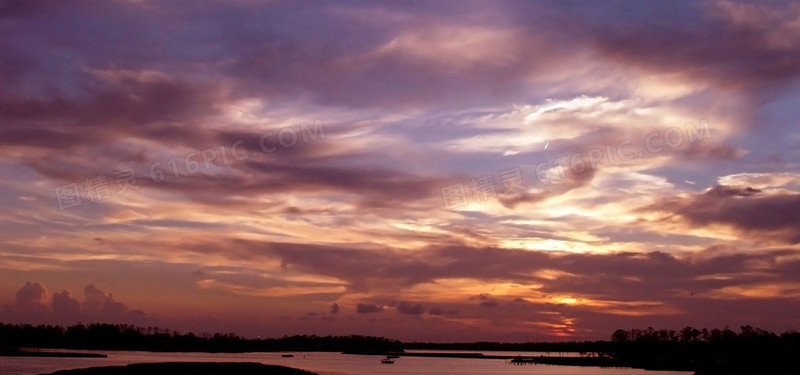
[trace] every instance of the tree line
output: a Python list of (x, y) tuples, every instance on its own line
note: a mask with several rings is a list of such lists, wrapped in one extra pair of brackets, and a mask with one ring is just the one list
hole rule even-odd
[(792, 332), (777, 334), (747, 325), (741, 327), (738, 332), (728, 329), (699, 329), (688, 327), (678, 331), (673, 330), (637, 329), (615, 331), (612, 335), (605, 353), (634, 367), (657, 369), (676, 369), (695, 370), (697, 374), (755, 374), (759, 373), (780, 374), (800, 374), (800, 333)]
[(400, 341), (383, 338), (357, 335), (345, 336), (322, 336), (308, 335), (286, 336), (280, 338), (248, 339), (232, 333), (199, 334), (186, 333), (153, 327), (140, 327), (123, 324), (79, 324), (67, 327), (52, 325), (16, 325), (0, 323), (0, 351), (13, 351), (22, 348), (49, 348), (107, 350), (124, 350), (178, 352), (259, 352), (286, 351), (398, 351), (403, 349)]

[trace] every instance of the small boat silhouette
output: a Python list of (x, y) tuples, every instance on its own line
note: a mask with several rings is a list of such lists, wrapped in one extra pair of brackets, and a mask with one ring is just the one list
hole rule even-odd
[(391, 359), (389, 358), (385, 358), (381, 360), (381, 363), (384, 364), (392, 364), (395, 362)]

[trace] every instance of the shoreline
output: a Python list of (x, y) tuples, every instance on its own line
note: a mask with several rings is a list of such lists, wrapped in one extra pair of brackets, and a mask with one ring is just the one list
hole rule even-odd
[(19, 350), (15, 351), (6, 351), (0, 352), (0, 357), (38, 357), (61, 358), (107, 358), (109, 357), (105, 354), (86, 352), (53, 351), (48, 350), (44, 351), (38, 350)]
[(511, 364), (520, 365), (543, 365), (610, 368), (622, 368), (641, 369), (651, 371), (695, 371), (695, 369), (683, 366), (672, 365), (660, 366), (635, 366), (630, 363), (610, 357), (592, 356), (552, 356), (540, 355), (536, 356), (526, 355), (505, 355), (485, 354), (482, 352), (443, 352), (439, 353), (427, 352), (414, 352), (360, 353), (351, 352), (342, 354), (357, 355), (368, 355), (381, 356), (390, 354), (404, 357), (454, 358), (477, 359), (502, 360), (510, 361)]
[[(234, 375), (239, 374), (302, 375), (358, 375), (359, 372), (329, 370), (326, 366), (319, 367), (319, 363), (309, 366), (299, 362), (261, 362), (267, 359), (243, 358), (236, 358), (232, 361), (228, 361), (221, 358), (211, 358), (208, 362), (189, 356), (186, 361), (172, 357), (163, 358), (159, 361), (149, 362), (134, 362), (126, 360), (125, 362), (108, 362), (100, 361), (76, 362), (76, 366), (53, 368), (37, 373), (41, 375), (149, 375), (184, 373), (196, 375), (221, 373)], [(633, 366), (623, 366), (607, 363), (588, 363), (592, 358), (536, 356), (528, 356), (484, 355), (481, 353), (470, 352), (466, 353), (434, 353), (446, 358), (487, 359), (494, 360), (505, 359), (508, 365), (519, 364), (587, 367), (611, 368), (638, 368)], [(274, 371), (248, 370), (244, 372), (236, 372), (242, 369), (236, 366), (265, 366), (275, 368), (286, 368), (302, 372), (292, 373), (286, 370)], [(400, 357), (439, 357), (428, 353), (413, 355), (418, 353), (400, 353)], [(515, 363), (506, 359), (523, 359), (526, 363)], [(165, 366), (179, 366), (168, 370), (164, 370)], [(140, 370), (144, 366), (150, 366), (147, 371)], [(187, 366), (191, 367), (191, 371), (185, 370)], [(663, 369), (645, 369), (647, 370), (668, 370)], [(75, 368), (81, 365), (87, 368)], [(114, 356), (109, 352), (109, 359)], [(219, 366), (226, 366), (222, 370)]]
[[(347, 355), (361, 355), (384, 356), (388, 354), (404, 357), (451, 358), (505, 360), (513, 364), (523, 365), (530, 364), (585, 367), (621, 368), (637, 368), (648, 370), (695, 371), (695, 369), (676, 366), (633, 366), (629, 363), (609, 357), (585, 356), (575, 356), (523, 355), (495, 354), (491, 350), (480, 352), (351, 352), (336, 352)], [(43, 357), (66, 358), (108, 358), (107, 354), (87, 352), (71, 352), (66, 349), (45, 349), (45, 351), (35, 350), (23, 350), (8, 352), (0, 352), (0, 357)], [(215, 354), (221, 352), (182, 352), (160, 351), (141, 351), (151, 353), (194, 353)], [(265, 352), (238, 352), (233, 354), (248, 353), (281, 353), (282, 351), (269, 351)], [(316, 375), (342, 375), (331, 372)], [(104, 352), (116, 352), (119, 350), (104, 350)], [(218, 362), (222, 363), (237, 363), (235, 362)], [(204, 363), (218, 363), (216, 362), (200, 362)], [(193, 363), (191, 362), (177, 362), (181, 363)]]
[(45, 375), (146, 375), (175, 374), (214, 375), (218, 374), (235, 375), (250, 375), (259, 373), (273, 375), (320, 375), (309, 371), (278, 365), (267, 365), (255, 362), (155, 362), (153, 363), (139, 363), (122, 366), (102, 366), (56, 371)]

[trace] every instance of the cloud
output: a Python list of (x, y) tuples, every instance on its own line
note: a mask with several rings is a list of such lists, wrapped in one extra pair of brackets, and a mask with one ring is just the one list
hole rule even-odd
[[(729, 293), (732, 287), (758, 283), (797, 282), (790, 264), (797, 252), (792, 250), (752, 252), (720, 252), (714, 248), (692, 255), (679, 256), (662, 252), (622, 252), (606, 254), (542, 252), (513, 249), (454, 247), (428, 248), (419, 259), (391, 251), (329, 249), (315, 253), (314, 257), (302, 255), (309, 249), (304, 246), (291, 246), (281, 249), (283, 245), (239, 242), (237, 248), (268, 259), (273, 256), (285, 257), (291, 269), (332, 276), (363, 286), (357, 290), (375, 295), (395, 291), (396, 284), (386, 279), (404, 280), (406, 288), (420, 288), (429, 284), (433, 289), (452, 296), (464, 294), (450, 284), (450, 280), (470, 280), (474, 283), (517, 287), (499, 296), (488, 293), (467, 295), (465, 299), (476, 301), (478, 306), (493, 307), (491, 316), (502, 316), (516, 310), (500, 303), (501, 298), (512, 301), (521, 297), (529, 302), (524, 305), (532, 309), (554, 309), (592, 315), (595, 323), (613, 321), (615, 316), (635, 316), (666, 321), (664, 317), (685, 314), (696, 316), (710, 309), (720, 290)], [(356, 310), (361, 313), (383, 311), (381, 305), (361, 303)], [(445, 313), (445, 308), (437, 307), (428, 311), (433, 315)], [(340, 264), (334, 269), (329, 267), (317, 268), (316, 264)], [(768, 273), (758, 265), (771, 265)], [(465, 303), (460, 310), (469, 308)]]
[(15, 322), (24, 321), (36, 323), (42, 323), (48, 319), (50, 312), (45, 304), (48, 296), (48, 292), (44, 285), (37, 282), (27, 282), (16, 292), (14, 304), (3, 304), (0, 310), (0, 318), (8, 321)]
[(444, 313), (444, 309), (437, 307), (433, 308), (431, 308), (428, 312), (429, 315), (443, 315)]
[(413, 304), (405, 301), (401, 301), (396, 307), (398, 312), (401, 314), (412, 315), (419, 315), (423, 314), (425, 310), (422, 304)]
[(128, 309), (124, 304), (115, 300), (112, 294), (108, 294), (97, 288), (92, 283), (84, 288), (85, 300), (83, 306), (87, 313), (96, 315), (102, 319), (112, 319), (122, 317), (123, 315)]
[(0, 317), (15, 322), (30, 322), (37, 323), (47, 321), (53, 321), (63, 324), (73, 324), (81, 320), (88, 321), (121, 322), (140, 323), (148, 316), (141, 310), (129, 310), (123, 303), (116, 301), (112, 294), (107, 294), (93, 285), (88, 285), (84, 288), (85, 298), (83, 305), (66, 290), (52, 294), (52, 299), (48, 300), (47, 288), (39, 282), (27, 282), (17, 291), (15, 304), (11, 305), (4, 304)]
[(301, 280), (291, 280), (290, 275), (295, 273), (286, 269), (283, 276), (288, 276), (289, 279), (282, 277), (270, 277), (246, 268), (225, 266), (206, 267), (195, 284), (199, 289), (222, 290), (237, 295), (282, 298), (310, 295), (320, 296), (325, 295), (340, 295), (345, 289), (342, 283), (336, 279), (317, 277), (307, 277)]
[(428, 312), (429, 315), (439, 316), (440, 315), (457, 315), (460, 311), (456, 309), (446, 310), (444, 308), (436, 307), (435, 308), (431, 308)]
[[(789, 2), (780, 2), (770, 5), (745, 4), (723, 1), (710, 1), (700, 5), (671, 7), (666, 4), (655, 4), (645, 7), (637, 7), (633, 4), (624, 4), (615, 11), (597, 15), (597, 8), (591, 6), (570, 12), (568, 7), (558, 6), (548, 7), (553, 13), (544, 22), (551, 26), (565, 19), (571, 19), (576, 28), (570, 29), (569, 37), (578, 42), (588, 42), (598, 49), (605, 58), (658, 71), (677, 71), (699, 80), (709, 80), (722, 87), (750, 87), (767, 84), (796, 77), (797, 73), (788, 67), (799, 58), (795, 46), (800, 42), (795, 28), (789, 26), (800, 10), (797, 6)], [(682, 19), (680, 31), (670, 27), (654, 27), (648, 22), (655, 13), (671, 19)], [(670, 46), (662, 50), (653, 50), (652, 45)], [(627, 15), (625, 25), (616, 21), (623, 15)], [(780, 55), (782, 60), (777, 62), (771, 59)]]
[(298, 320), (309, 320), (314, 318), (318, 316), (319, 315), (315, 312), (309, 312), (304, 315), (299, 317), (298, 316)]
[(37, 282), (36, 283), (26, 282), (26, 284), (16, 292), (16, 303), (21, 306), (35, 304), (43, 304), (46, 300), (48, 296), (48, 293), (45, 287), (41, 284)]
[(372, 304), (366, 304), (360, 303), (358, 304), (357, 305), (356, 312), (360, 314), (363, 314), (378, 313), (383, 311), (383, 307), (378, 305)]
[(568, 193), (570, 191), (590, 184), (592, 180), (597, 172), (597, 168), (584, 170), (580, 173), (575, 173), (570, 170), (566, 176), (566, 178), (555, 181), (544, 189), (536, 190), (527, 190), (521, 193), (513, 194), (503, 194), (499, 196), (499, 200), (506, 208), (514, 208), (518, 205), (524, 203), (536, 203)]
[(71, 293), (65, 290), (61, 292), (53, 294), (52, 307), (56, 319), (67, 321), (73, 321), (79, 317), (81, 312), (80, 304), (78, 300), (71, 297)]
[(73, 324), (79, 321), (91, 321), (140, 323), (147, 319), (147, 315), (141, 310), (130, 310), (122, 303), (115, 300), (113, 295), (105, 293), (93, 285), (89, 285), (84, 288), (85, 298), (83, 305), (66, 290), (52, 294), (52, 299), (48, 300), (47, 288), (39, 282), (32, 283), (28, 282), (17, 291), (15, 304), (11, 305), (5, 304), (0, 312), (0, 319), (16, 322), (38, 323), (50, 321), (62, 324)]
[(719, 185), (707, 190), (703, 193), (679, 198), (668, 198), (661, 202), (642, 208), (639, 212), (661, 212), (670, 214), (689, 225), (703, 227), (713, 225), (723, 225), (743, 234), (755, 235), (764, 240), (775, 240), (790, 244), (800, 243), (800, 223), (800, 193), (785, 193), (763, 194), (761, 190), (748, 187), (735, 187)]
[(476, 300), (480, 301), (478, 305), (478, 306), (483, 307), (495, 307), (499, 306), (499, 302), (493, 297), (491, 295), (484, 293), (479, 294), (481, 295), (470, 297), (470, 300)]
[(720, 185), (718, 185), (713, 187), (706, 190), (705, 195), (709, 196), (713, 196), (721, 198), (734, 197), (738, 196), (745, 197), (754, 195), (762, 192), (761, 190), (750, 187), (740, 188), (742, 187), (735, 187)]

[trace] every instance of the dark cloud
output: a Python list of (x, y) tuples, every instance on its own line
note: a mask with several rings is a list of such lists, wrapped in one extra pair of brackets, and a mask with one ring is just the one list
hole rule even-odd
[(477, 300), (479, 301), (478, 306), (483, 307), (495, 307), (499, 306), (499, 303), (495, 298), (488, 294), (484, 293), (481, 294), (470, 298), (470, 300)]
[(14, 304), (3, 304), (0, 308), (0, 318), (12, 322), (23, 322), (42, 323), (48, 318), (50, 313), (45, 303), (48, 296), (48, 292), (44, 285), (37, 282), (28, 282), (16, 292)]
[[(17, 2), (0, 9), (0, 17), (36, 13), (44, 16), (22, 20), (4, 38), (3, 73), (16, 82), (30, 82), (36, 95), (23, 95), (13, 86), (2, 97), (3, 139), (16, 144), (58, 148), (103, 141), (122, 135), (143, 138), (170, 145), (194, 143), (202, 139), (238, 139), (237, 131), (226, 130), (204, 135), (200, 121), (220, 114), (220, 104), (257, 96), (279, 102), (302, 99), (325, 105), (398, 108), (500, 103), (525, 96), (524, 78), (557, 70), (563, 60), (590, 49), (623, 66), (636, 65), (670, 72), (674, 71), (732, 86), (776, 82), (796, 76), (797, 40), (787, 36), (780, 40), (798, 9), (786, 2), (769, 7), (720, 2), (641, 5), (623, 2), (613, 10), (597, 5), (499, 3), (490, 12), (475, 4), (391, 7), (386, 4), (367, 11), (359, 6), (318, 4), (302, 6), (282, 4), (257, 6), (241, 4), (206, 3), (188, 12), (175, 5), (159, 4), (157, 12), (143, 12), (128, 2), (94, 3), (97, 13), (88, 13), (80, 3), (35, 1), (36, 6)], [(496, 38), (508, 56), (494, 56), (492, 64), (465, 64), (465, 51), (452, 51), (442, 59), (420, 56), (411, 48), (387, 48), (408, 41), (442, 42), (461, 37), (459, 28), (516, 30)], [(161, 17), (172, 17), (177, 27), (168, 33), (153, 33)], [(737, 23), (736, 13), (752, 10), (756, 25)], [(391, 22), (373, 22), (370, 10), (393, 15)], [(435, 15), (466, 16), (462, 22), (441, 23)], [(652, 25), (654, 16), (681, 22)], [(52, 55), (56, 39), (66, 56)], [(106, 131), (76, 132), (100, 124)], [(54, 64), (68, 58), (79, 61), (74, 64)], [(299, 27), (315, 16), (314, 27)], [(199, 27), (213, 23), (215, 33)], [(128, 33), (111, 32), (122, 26)], [(244, 138), (257, 140), (260, 133)], [(51, 79), (27, 79), (38, 76)]]
[(750, 187), (740, 188), (742, 187), (735, 187), (722, 185), (718, 185), (713, 187), (706, 190), (705, 195), (709, 196), (713, 196), (721, 198), (740, 196), (746, 197), (747, 196), (751, 196), (762, 192), (761, 190)]
[(576, 173), (570, 169), (566, 169), (565, 178), (562, 180), (549, 183), (545, 188), (537, 190), (528, 190), (524, 192), (515, 194), (503, 194), (499, 196), (499, 200), (506, 208), (514, 208), (518, 205), (524, 203), (537, 203), (566, 193), (570, 191), (590, 184), (592, 180), (597, 172), (597, 168), (587, 168), (580, 173)]
[(145, 320), (149, 318), (147, 314), (143, 311), (138, 309), (132, 309), (134, 310), (129, 310), (126, 315), (126, 317), (132, 321), (139, 322), (145, 321)]
[(788, 193), (764, 195), (760, 190), (747, 187), (716, 186), (701, 194), (696, 194), (683, 198), (671, 198), (640, 209), (641, 212), (667, 212), (671, 218), (677, 218), (692, 226), (726, 225), (744, 234), (755, 235), (766, 240), (776, 240), (793, 244), (800, 243), (800, 195)]
[[(342, 287), (342, 283), (334, 282), (311, 281), (303, 280), (287, 280), (278, 276), (268, 276), (259, 271), (247, 268), (227, 266), (217, 266), (213, 267), (207, 267), (200, 273), (195, 274), (198, 278), (198, 283), (206, 288), (217, 289), (240, 294), (262, 294), (270, 290), (296, 290), (299, 294), (305, 287), (317, 290), (307, 294), (319, 296), (337, 296), (342, 294), (337, 290)], [(339, 305), (335, 304), (330, 307), (332, 312), (339, 309)]]
[(401, 301), (396, 307), (398, 312), (401, 314), (412, 315), (419, 315), (423, 314), (425, 310), (422, 304), (413, 304), (405, 301)]
[(413, 200), (425, 199), (433, 195), (446, 183), (444, 178), (428, 178), (390, 170), (374, 168), (343, 168), (339, 167), (282, 165), (268, 163), (248, 162), (247, 167), (264, 175), (264, 179), (258, 182), (258, 186), (267, 186), (274, 191), (325, 191), (358, 192), (365, 200), (364, 205), (370, 207), (390, 207), (398, 203)]
[(75, 321), (75, 319), (79, 318), (81, 310), (80, 304), (78, 300), (71, 297), (71, 293), (65, 290), (61, 292), (53, 294), (52, 307), (56, 319), (67, 321)]
[[(566, 33), (576, 43), (586, 43), (598, 49), (605, 57), (626, 65), (638, 66), (660, 72), (678, 72), (699, 80), (707, 80), (724, 87), (752, 87), (773, 84), (796, 77), (800, 74), (794, 67), (800, 59), (797, 47), (799, 40), (791, 35), (791, 24), (800, 10), (791, 1), (781, 1), (764, 4), (725, 1), (679, 2), (658, 1), (650, 3), (621, 2), (612, 10), (599, 8), (599, 4), (569, 5), (565, 4), (526, 4), (514, 14), (521, 24), (528, 24), (532, 32), (543, 25), (521, 17), (533, 13), (548, 14), (538, 20), (555, 29), (564, 30), (559, 24), (573, 25)], [(664, 20), (654, 26), (652, 19)]]
[[(523, 285), (540, 284), (535, 292), (553, 296), (567, 296), (578, 300), (579, 304), (571, 305), (562, 302), (544, 303), (540, 300), (535, 301), (521, 289), (519, 296), (510, 296), (509, 300), (523, 298), (529, 300), (525, 307), (577, 312), (585, 315), (595, 308), (581, 304), (582, 300), (606, 301), (606, 307), (591, 314), (598, 321), (613, 321), (618, 314), (655, 317), (679, 315), (694, 316), (706, 314), (720, 298), (747, 298), (743, 291), (754, 285), (799, 282), (796, 265), (786, 260), (798, 254), (793, 249), (755, 252), (720, 251), (718, 247), (690, 256), (680, 256), (659, 252), (624, 252), (604, 254), (583, 254), (458, 246), (429, 248), (415, 256), (395, 252), (390, 249), (378, 250), (361, 250), (311, 246), (237, 241), (238, 246), (220, 246), (218, 253), (237, 257), (246, 256), (256, 260), (260, 257), (282, 259), (290, 269), (339, 278), (348, 282), (348, 288), (365, 292), (396, 293), (398, 285), (411, 286), (446, 279), (472, 279), (477, 281), (506, 282)], [(506, 306), (497, 298), (487, 293), (471, 297), (479, 306), (490, 307), (498, 314), (506, 314)], [(380, 305), (363, 303), (356, 307), (361, 313), (383, 311)], [(537, 276), (538, 271), (560, 271), (557, 277)], [(448, 313), (443, 307), (433, 307), (428, 314), (437, 315)], [(240, 250), (242, 254), (229, 254), (232, 247)], [(762, 298), (779, 299), (784, 297), (772, 295)], [(754, 197), (739, 197), (746, 200)]]
[(446, 310), (442, 308), (433, 308), (429, 310), (428, 314), (437, 316), (440, 315), (458, 315), (460, 311), (457, 309), (452, 309)]
[[(279, 259), (290, 269), (333, 277), (348, 281), (350, 289), (375, 292), (395, 290), (399, 284), (408, 287), (441, 279), (503, 280), (523, 284), (541, 283), (543, 292), (587, 294), (596, 298), (629, 301), (659, 297), (670, 298), (676, 290), (705, 291), (729, 286), (774, 280), (754, 271), (750, 265), (766, 261), (773, 262), (788, 251), (760, 253), (720, 253), (710, 249), (705, 257), (695, 260), (662, 252), (593, 254), (577, 254), (460, 246), (444, 247), (431, 247), (415, 256), (399, 253), (389, 249), (355, 250), (326, 246), (268, 243), (237, 240), (235, 246), (223, 245), (208, 245), (183, 249), (197, 249), (206, 253), (222, 254), (237, 259)], [(536, 276), (536, 271), (555, 270), (564, 271), (563, 275), (554, 279)], [(471, 298), (479, 303), (495, 300), (491, 295), (483, 294)], [(734, 278), (702, 278), (706, 275), (739, 275)], [(788, 278), (788, 272), (773, 277)], [(440, 260), (431, 263), (432, 258)]]
[(433, 308), (431, 308), (428, 312), (429, 315), (442, 315), (445, 313), (444, 309), (437, 307)]
[(360, 303), (358, 304), (357, 305), (356, 312), (360, 314), (363, 314), (378, 313), (383, 311), (383, 307), (375, 304), (368, 303), (366, 304)]
[(96, 314), (105, 318), (121, 317), (123, 313), (127, 311), (127, 307), (123, 304), (115, 300), (112, 294), (108, 294), (97, 288), (92, 283), (84, 288), (85, 300), (83, 304), (85, 310), (89, 313)]
[(36, 283), (26, 282), (26, 284), (16, 292), (16, 301), (17, 305), (41, 304), (47, 299), (48, 293), (45, 287), (41, 284), (37, 282)]
[(73, 324), (79, 321), (97, 321), (118, 323), (123, 322), (140, 323), (147, 319), (147, 315), (141, 310), (129, 310), (123, 303), (116, 301), (112, 294), (107, 294), (93, 285), (89, 285), (84, 288), (85, 298), (83, 305), (66, 290), (52, 294), (52, 300), (48, 301), (47, 288), (42, 284), (28, 282), (16, 292), (16, 303), (12, 305), (4, 304), (0, 315), (0, 319), (15, 322), (40, 323), (47, 321), (52, 321), (63, 324)]

